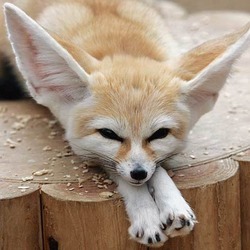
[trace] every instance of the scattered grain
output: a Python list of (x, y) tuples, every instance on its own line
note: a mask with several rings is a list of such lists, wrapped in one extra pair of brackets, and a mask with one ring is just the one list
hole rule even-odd
[[(88, 169), (84, 169), (83, 171), (82, 169), (82, 174), (88, 173), (90, 171)], [(93, 178), (94, 178), (94, 177), (93, 176)]]
[(33, 180), (35, 178), (32, 176), (25, 176), (27, 177), (22, 177), (22, 181), (24, 182)]
[(102, 182), (109, 185), (113, 184), (113, 181), (109, 179), (106, 179)]
[(236, 155), (236, 156), (243, 157), (241, 156), (245, 156), (245, 152), (241, 152)]
[(54, 171), (51, 169), (41, 169), (43, 170), (39, 170), (33, 173), (31, 173), (35, 176), (41, 176), (46, 174), (50, 174)]
[(99, 193), (99, 196), (102, 198), (112, 198), (114, 194), (115, 193), (109, 192), (103, 192)]
[(47, 145), (48, 146), (46, 146), (41, 150), (46, 151), (52, 151), (52, 148), (51, 147)]

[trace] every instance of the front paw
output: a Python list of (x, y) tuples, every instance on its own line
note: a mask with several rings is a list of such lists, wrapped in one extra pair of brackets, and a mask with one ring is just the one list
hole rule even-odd
[(167, 240), (167, 236), (163, 233), (164, 226), (161, 223), (158, 213), (158, 211), (154, 212), (150, 211), (146, 212), (145, 211), (141, 213), (140, 211), (137, 211), (138, 215), (137, 213), (136, 219), (132, 222), (132, 224), (129, 229), (129, 233), (131, 237), (131, 238), (140, 243), (145, 245), (149, 245), (151, 247), (158, 247), (162, 246), (165, 241)]
[(160, 219), (164, 226), (165, 232), (165, 234), (169, 237), (173, 237), (186, 235), (192, 231), (196, 222), (196, 218), (192, 210), (185, 200), (184, 200), (182, 196), (178, 196), (180, 197), (175, 197), (171, 199), (169, 198), (164, 201), (162, 201), (158, 203), (158, 207), (160, 211)]

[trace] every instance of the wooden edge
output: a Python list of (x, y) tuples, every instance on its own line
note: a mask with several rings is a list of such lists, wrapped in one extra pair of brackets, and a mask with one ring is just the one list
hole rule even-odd
[(34, 184), (24, 185), (17, 183), (0, 182), (0, 249), (21, 249), (25, 249), (40, 250), (43, 248), (42, 243), (42, 227), (41, 222), (40, 199), (40, 195), (39, 186)]
[(0, 181), (0, 202), (3, 200), (15, 199), (18, 198), (28, 196), (35, 192), (39, 192), (40, 189), (38, 184), (30, 183), (12, 182), (8, 182), (1, 180)]
[(233, 160), (234, 159), (224, 159), (206, 164), (193, 167), (184, 169), (175, 169), (170, 171), (173, 173), (173, 179), (179, 189), (183, 190), (200, 187), (208, 185), (212, 185), (226, 180), (230, 178), (236, 174), (238, 170), (238, 163)]
[(250, 150), (239, 156), (235, 157), (235, 161), (236, 160), (239, 162), (240, 170), (240, 195), (241, 215), (241, 224), (242, 250), (248, 250), (250, 245), (250, 225), (249, 221), (250, 215), (250, 195), (249, 197), (250, 191)]
[[(93, 187), (86, 193), (84, 191), (91, 187), (87, 186), (79, 188), (73, 184), (71, 192), (66, 184), (48, 184), (41, 187), (43, 210), (44, 234), (44, 241), (45, 249), (49, 249), (51, 239), (58, 244), (58, 247), (62, 246), (66, 249), (70, 249), (74, 244), (75, 249), (111, 249), (128, 249), (135, 250), (147, 248), (136, 243), (130, 240), (127, 232), (129, 224), (123, 203), (119, 195), (117, 194), (110, 198), (105, 199), (99, 196), (98, 190)], [(237, 250), (240, 249), (240, 233), (239, 180), (238, 163), (231, 159), (227, 159), (205, 165), (183, 170), (173, 171), (173, 179), (181, 190), (184, 196), (196, 213), (199, 222), (196, 226), (194, 231), (188, 236), (181, 238), (172, 239), (164, 245), (163, 250), (178, 249), (192, 250), (209, 249), (230, 249), (231, 244), (235, 245)], [(233, 208), (234, 216), (231, 215), (232, 210), (227, 207)]]
[[(190, 171), (196, 167), (185, 170), (176, 172), (175, 180), (177, 184), (181, 189), (183, 195), (193, 209), (198, 219), (198, 223), (190, 234), (184, 237), (178, 237), (167, 240), (169, 241), (159, 250), (217, 250), (228, 249), (241, 250), (240, 208), (239, 200), (240, 196), (239, 170), (238, 163), (230, 159), (207, 165), (201, 166), (193, 173)], [(183, 185), (180, 178), (185, 178), (187, 185)]]

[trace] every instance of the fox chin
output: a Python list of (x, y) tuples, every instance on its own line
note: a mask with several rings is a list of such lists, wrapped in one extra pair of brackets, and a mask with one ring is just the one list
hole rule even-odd
[(141, 1), (117, 0), (77, 0), (45, 1), (36, 8), (34, 2), (27, 0), (14, 2), (24, 10), (10, 3), (4, 3), (4, 13), (8, 36), (13, 52), (8, 52), (8, 57), (15, 58), (17, 66), (25, 80), (28, 92), (38, 103), (48, 107), (65, 129), (66, 137), (75, 153), (87, 160), (94, 161), (105, 169), (118, 185), (118, 190), (123, 197), (130, 222), (129, 233), (131, 238), (140, 243), (154, 247), (162, 246), (168, 238), (188, 234), (193, 230), (196, 220), (194, 213), (162, 166), (163, 162), (184, 148), (188, 133), (201, 116), (212, 109), (235, 61), (247, 47), (250, 41), (249, 24), (235, 32), (213, 40), (208, 41), (182, 55), (177, 45), (167, 30), (161, 18), (154, 9)]

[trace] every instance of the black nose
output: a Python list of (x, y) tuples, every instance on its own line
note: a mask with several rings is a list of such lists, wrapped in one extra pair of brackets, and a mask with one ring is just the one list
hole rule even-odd
[(142, 180), (146, 178), (147, 176), (147, 172), (140, 166), (139, 166), (134, 169), (134, 170), (130, 172), (131, 177), (134, 179), (140, 181), (138, 180)]

